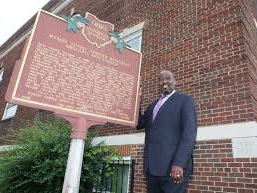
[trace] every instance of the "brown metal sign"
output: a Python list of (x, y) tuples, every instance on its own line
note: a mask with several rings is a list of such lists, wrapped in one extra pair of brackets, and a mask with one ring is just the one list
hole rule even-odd
[(95, 121), (116, 123), (130, 126), (134, 126), (137, 121), (137, 112), (139, 104), (138, 98), (141, 61), (141, 53), (125, 48), (121, 55), (115, 48), (108, 33), (114, 26), (110, 23), (101, 21), (91, 14), (87, 14), (90, 20), (90, 25), (84, 26), (82, 30), (75, 33), (66, 31), (67, 22), (61, 18), (44, 11), (39, 11), (31, 36), (27, 42), (21, 60), (17, 62), (6, 94), (6, 100), (12, 103), (52, 111), (61, 115), (84, 118)]

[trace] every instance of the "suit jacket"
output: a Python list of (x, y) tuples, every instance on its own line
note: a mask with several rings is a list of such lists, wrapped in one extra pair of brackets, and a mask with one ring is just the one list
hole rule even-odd
[(197, 126), (197, 116), (193, 99), (189, 96), (175, 92), (162, 106), (159, 110), (153, 122), (152, 119), (154, 106), (155, 106), (158, 100), (156, 100), (151, 104), (148, 107), (144, 114), (140, 114), (137, 128), (140, 129), (145, 128), (145, 138), (144, 161), (144, 175), (149, 170), (150, 173), (155, 176), (169, 176), (173, 164), (183, 167), (186, 173), (185, 175), (191, 175), (193, 165), (192, 162), (192, 156), (194, 145), (196, 140)]

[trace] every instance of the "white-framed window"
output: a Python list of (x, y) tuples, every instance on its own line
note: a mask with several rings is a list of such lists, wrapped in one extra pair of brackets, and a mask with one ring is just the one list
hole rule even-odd
[[(107, 178), (102, 175), (103, 176), (101, 180), (102, 186), (103, 184), (103, 189), (101, 190), (96, 190), (94, 187), (93, 192), (96, 193), (111, 193), (115, 192), (122, 193), (129, 193), (130, 187), (130, 181), (132, 173), (132, 167), (134, 167), (134, 165), (130, 157), (123, 157), (123, 159), (122, 160), (114, 159), (112, 163), (115, 168), (114, 173), (113, 175)], [(102, 171), (103, 173), (106, 171)]]
[(4, 69), (2, 66), (0, 69), (0, 83), (3, 79)]
[(130, 48), (135, 50), (139, 52), (141, 52), (142, 38), (142, 31), (144, 24), (144, 22), (142, 22), (132, 27), (124, 29), (120, 34), (119, 34), (123, 41), (124, 40), (130, 47)]
[(9, 119), (14, 117), (16, 113), (18, 105), (10, 103), (7, 103), (3, 114), (2, 120), (4, 120)]

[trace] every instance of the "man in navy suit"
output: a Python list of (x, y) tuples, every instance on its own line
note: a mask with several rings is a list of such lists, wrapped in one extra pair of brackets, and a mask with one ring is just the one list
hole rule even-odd
[(193, 163), (192, 154), (196, 139), (197, 127), (197, 116), (193, 99), (189, 96), (175, 91), (175, 80), (172, 72), (165, 70), (160, 73), (159, 80), (160, 89), (162, 94), (159, 99), (155, 100), (152, 104), (150, 104), (144, 114), (140, 112), (138, 125), (137, 128), (140, 129), (145, 128), (144, 169), (144, 173), (147, 178), (147, 193), (185, 193), (193, 167)]

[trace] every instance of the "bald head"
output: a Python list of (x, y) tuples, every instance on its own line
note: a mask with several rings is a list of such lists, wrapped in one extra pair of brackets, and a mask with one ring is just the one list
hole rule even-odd
[(167, 70), (163, 70), (163, 72), (162, 70), (159, 76), (159, 80), (160, 90), (162, 93), (162, 94), (167, 95), (171, 93), (175, 88), (175, 81), (174, 76), (172, 72)]
[(172, 72), (167, 70), (163, 70), (160, 72), (160, 76), (166, 75), (164, 76), (169, 76), (174, 79), (174, 76)]

